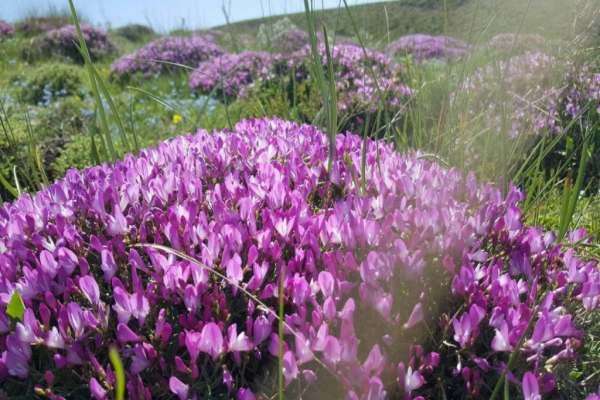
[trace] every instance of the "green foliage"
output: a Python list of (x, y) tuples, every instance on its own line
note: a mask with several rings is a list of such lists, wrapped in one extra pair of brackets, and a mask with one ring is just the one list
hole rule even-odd
[(54, 29), (70, 23), (70, 17), (66, 11), (58, 10), (48, 10), (44, 16), (37, 16), (33, 15), (22, 20), (15, 24), (15, 31), (25, 37), (32, 37), (38, 35), (51, 29)]
[(22, 298), (19, 292), (15, 290), (12, 295), (7, 305), (6, 314), (10, 317), (16, 320), (21, 321), (25, 312), (25, 306)]
[(153, 37), (155, 34), (154, 30), (150, 27), (140, 24), (129, 24), (118, 28), (114, 31), (116, 35), (120, 36), (131, 42), (141, 42), (146, 41)]
[(24, 102), (31, 104), (48, 104), (57, 98), (71, 96), (83, 97), (84, 93), (82, 86), (83, 84), (81, 74), (79, 69), (71, 65), (55, 63), (41, 65), (33, 69), (29, 75), (25, 77), (16, 77), (13, 82), (19, 87), (19, 98)]

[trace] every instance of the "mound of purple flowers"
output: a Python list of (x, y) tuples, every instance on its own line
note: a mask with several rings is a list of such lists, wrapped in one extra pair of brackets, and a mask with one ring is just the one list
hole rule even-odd
[[(372, 112), (379, 107), (382, 100), (387, 107), (397, 111), (412, 94), (412, 90), (404, 83), (402, 69), (385, 54), (372, 49), (364, 49), (360, 46), (351, 44), (340, 44), (332, 47), (331, 54), (339, 109), (346, 112), (358, 112), (366, 110)], [(287, 66), (296, 70), (296, 77), (310, 76), (310, 47), (306, 46), (290, 58)], [(318, 49), (324, 69), (328, 64), (325, 44), (320, 44)]]
[(203, 94), (212, 94), (216, 97), (221, 99), (224, 97), (235, 98), (239, 96), (243, 97), (248, 86), (257, 80), (267, 79), (273, 68), (274, 56), (266, 52), (245, 51), (238, 54), (225, 54), (203, 62), (192, 72), (189, 78), (189, 84), (190, 88)]
[(281, 53), (286, 54), (299, 50), (309, 43), (309, 36), (307, 32), (303, 30), (295, 28), (296, 29), (290, 29), (280, 33), (271, 38), (271, 48), (276, 51)]
[(12, 36), (14, 33), (14, 29), (12, 25), (2, 20), (0, 20), (0, 39)]
[[(75, 25), (66, 25), (60, 28), (49, 30), (36, 42), (42, 54), (67, 58), (79, 62), (84, 62), (77, 48), (78, 38)], [(81, 30), (90, 54), (92, 60), (96, 60), (115, 52), (115, 47), (109, 39), (105, 31), (86, 24), (81, 24)]]
[(414, 34), (401, 37), (388, 45), (388, 52), (395, 56), (400, 56), (411, 55), (417, 61), (421, 61), (433, 59), (449, 59), (458, 58), (466, 55), (469, 49), (469, 45), (458, 39), (446, 36), (433, 36), (425, 34)]
[(197, 36), (181, 37), (176, 36), (162, 38), (152, 41), (133, 53), (124, 56), (115, 61), (111, 66), (111, 77), (122, 78), (138, 73), (147, 76), (156, 75), (180, 68), (171, 64), (180, 64), (196, 68), (200, 63), (209, 59), (224, 54), (220, 47), (210, 38), (205, 36), (195, 35)]
[[(25, 195), (0, 210), (0, 379), (7, 394), (26, 394), (33, 385), (36, 394), (58, 399), (78, 391), (82, 397), (107, 398), (115, 385), (115, 375), (106, 355), (109, 345), (116, 345), (126, 368), (128, 398), (196, 398), (231, 397), (247, 400), (269, 396), (275, 391), (273, 373), (278, 352), (277, 322), (274, 316), (282, 287), (286, 326), (283, 341), (283, 371), (289, 397), (369, 399), (437, 397), (442, 386), (450, 399), (468, 393), (486, 396), (504, 370), (511, 351), (521, 359), (510, 371), (526, 393), (554, 392), (552, 366), (575, 355), (581, 339), (571, 308), (594, 309), (600, 296), (600, 278), (596, 263), (579, 260), (572, 250), (564, 251), (549, 234), (521, 225), (517, 203), (522, 195), (514, 189), (504, 199), (497, 190), (414, 155), (401, 155), (385, 144), (368, 141), (366, 151), (368, 165), (364, 193), (359, 187), (362, 138), (350, 134), (338, 136), (335, 163), (327, 173), (327, 137), (313, 127), (269, 119), (242, 121), (232, 130), (177, 138), (113, 165), (74, 171), (34, 196)], [(27, 306), (22, 320), (10, 321), (5, 306), (17, 290)], [(140, 244), (164, 245), (199, 261), (179, 257), (163, 249)]]
[(465, 82), (461, 89), (462, 95), (469, 99), (470, 111), (473, 115), (481, 115), (488, 130), (493, 133), (502, 133), (514, 138), (528, 134), (539, 134), (545, 132), (559, 132), (559, 109), (558, 105), (561, 89), (556, 84), (557, 78), (556, 74), (559, 70), (560, 66), (556, 59), (543, 53), (535, 52), (516, 56), (487, 65), (476, 70)]

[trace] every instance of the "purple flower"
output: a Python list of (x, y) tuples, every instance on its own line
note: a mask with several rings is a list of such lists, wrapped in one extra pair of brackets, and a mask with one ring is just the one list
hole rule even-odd
[(96, 305), (96, 306), (100, 304), (100, 294), (98, 285), (95, 279), (91, 275), (87, 275), (79, 278), (79, 285), (81, 290), (84, 295), (92, 305)]
[(218, 326), (215, 323), (211, 322), (204, 326), (201, 332), (200, 340), (198, 344), (199, 350), (208, 354), (214, 359), (218, 358), (223, 351), (223, 338), (222, 333)]
[(180, 400), (187, 400), (188, 398), (189, 386), (185, 384), (177, 378), (175, 376), (171, 376), (169, 380), (169, 388), (173, 394), (174, 393), (179, 399)]
[(531, 372), (526, 372), (523, 377), (522, 383), (522, 387), (524, 398), (524, 400), (541, 400), (542, 398), (539, 391), (539, 387), (537, 379), (535, 375)]
[(97, 400), (103, 400), (107, 398), (107, 392), (100, 384), (95, 378), (91, 378), (89, 382), (90, 391), (92, 396)]
[(251, 341), (247, 337), (245, 332), (241, 332), (238, 336), (237, 331), (237, 327), (235, 323), (228, 328), (228, 350), (232, 352), (249, 351), (253, 348)]
[(140, 337), (134, 332), (124, 323), (119, 323), (117, 326), (117, 337), (119, 341), (123, 343), (132, 342), (136, 342), (140, 341)]

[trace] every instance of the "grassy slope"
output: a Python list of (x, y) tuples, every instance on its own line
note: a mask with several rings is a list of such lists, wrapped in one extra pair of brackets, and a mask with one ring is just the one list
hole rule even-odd
[[(538, 33), (554, 39), (564, 39), (573, 35), (573, 22), (579, 13), (583, 17), (591, 15), (590, 10), (583, 8), (580, 0), (400, 0), (362, 5), (351, 7), (354, 17), (362, 31), (380, 40), (386, 41), (388, 32), (392, 39), (405, 34), (421, 32), (438, 34), (445, 33), (474, 42), (488, 38), (497, 33), (519, 31), (529, 33)], [(343, 8), (320, 11), (319, 15), (329, 28), (336, 26), (338, 34), (353, 37), (353, 31), (346, 10)], [(262, 23), (272, 23), (282, 17), (273, 16), (234, 23), (227, 27), (223, 26), (217, 29), (231, 29), (234, 34), (255, 34)], [(303, 13), (287, 15), (299, 27), (305, 27), (305, 17)], [(582, 26), (586, 18), (582, 18), (577, 26)]]

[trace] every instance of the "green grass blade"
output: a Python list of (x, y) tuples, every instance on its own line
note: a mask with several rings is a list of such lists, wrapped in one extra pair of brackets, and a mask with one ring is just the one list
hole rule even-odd
[(72, 18), (76, 28), (80, 49), (81, 47), (84, 62), (90, 82), (98, 111), (102, 129), (104, 133), (107, 148), (111, 161), (115, 161), (117, 157), (106, 114), (98, 86), (90, 54), (81, 30), (78, 16), (72, 0), (68, 0)]
[(115, 371), (116, 387), (116, 391), (115, 396), (116, 400), (124, 400), (125, 388), (125, 374), (123, 365), (117, 349), (112, 345), (109, 350), (109, 358), (113, 367)]

